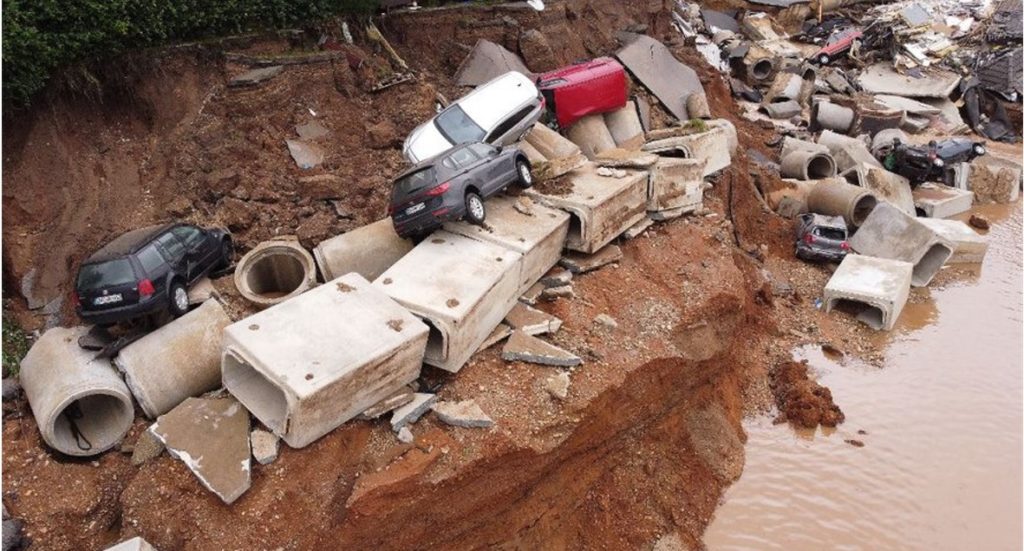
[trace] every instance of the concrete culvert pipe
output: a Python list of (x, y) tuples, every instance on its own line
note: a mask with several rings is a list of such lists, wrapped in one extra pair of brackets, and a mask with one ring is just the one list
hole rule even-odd
[(866, 189), (833, 179), (818, 183), (807, 196), (808, 210), (814, 213), (832, 216), (843, 216), (848, 225), (857, 227), (861, 225), (878, 203), (877, 197)]
[(812, 126), (812, 130), (821, 129), (826, 129), (845, 134), (849, 131), (853, 124), (855, 117), (855, 113), (853, 109), (841, 106), (830, 102), (821, 101), (814, 104), (811, 115)]
[(71, 456), (92, 456), (108, 450), (120, 441), (128, 431), (134, 419), (134, 411), (129, 390), (108, 360), (95, 358), (96, 353), (80, 349), (78, 339), (88, 333), (88, 327), (50, 329), (36, 342), (21, 363), (20, 380), (44, 441), (55, 450)]
[(900, 129), (891, 128), (882, 130), (875, 134), (872, 140), (872, 144), (871, 149), (873, 154), (892, 147), (894, 139), (898, 139), (904, 144), (908, 143), (907, 135)]
[(315, 281), (316, 271), (314, 259), (295, 239), (278, 239), (261, 243), (242, 258), (235, 271), (234, 280), (236, 287), (241, 295), (261, 308), (268, 307), (298, 295), (311, 288)]
[(706, 94), (702, 92), (696, 92), (687, 96), (686, 103), (687, 115), (692, 119), (711, 119), (711, 113)]
[(805, 150), (797, 150), (789, 153), (781, 159), (781, 172), (784, 177), (805, 180), (816, 180), (830, 178), (836, 175), (836, 163), (830, 154)]
[(772, 76), (774, 69), (774, 64), (771, 59), (763, 58), (754, 61), (750, 66), (750, 76), (757, 81), (763, 81), (767, 80)]

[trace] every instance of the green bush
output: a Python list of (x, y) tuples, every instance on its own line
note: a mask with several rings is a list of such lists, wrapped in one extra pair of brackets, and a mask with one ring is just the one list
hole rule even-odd
[(370, 13), (378, 3), (374, 0), (7, 0), (3, 2), (2, 23), (3, 98), (5, 109), (26, 105), (35, 94), (43, 88), (57, 69), (88, 59), (101, 59), (123, 51), (165, 44), (171, 42), (231, 34), (260, 29), (279, 28), (315, 22), (337, 15)]
[(8, 315), (5, 308), (2, 318), (2, 372), (3, 378), (17, 374), (19, 371), (20, 362), (28, 352), (29, 346), (26, 334), (22, 329), (13, 319), (9, 319)]

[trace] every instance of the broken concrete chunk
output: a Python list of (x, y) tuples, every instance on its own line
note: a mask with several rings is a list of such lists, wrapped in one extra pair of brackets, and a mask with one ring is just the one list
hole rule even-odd
[(156, 423), (148, 430), (165, 445), (172, 456), (184, 462), (199, 479), (201, 483), (228, 504), (232, 503), (250, 487), (249, 413), (235, 398), (224, 398), (189, 398), (169, 412), (159, 417)]
[(413, 400), (407, 404), (399, 408), (394, 410), (391, 421), (391, 426), (393, 431), (398, 432), (401, 428), (414, 423), (424, 414), (425, 414), (437, 400), (436, 394), (422, 393), (415, 393)]
[(232, 78), (229, 82), (229, 87), (244, 87), (255, 86), (276, 76), (282, 72), (285, 67), (278, 65), (267, 67), (254, 69)]
[[(512, 331), (511, 327), (503, 323), (502, 323), (497, 326), (487, 338), (480, 346), (477, 351), (478, 352), (485, 350), (496, 344), (511, 335)], [(525, 304), (520, 302), (517, 304)]]
[(628, 174), (624, 171), (619, 169), (615, 169), (603, 166), (599, 166), (596, 171), (597, 175), (604, 177), (623, 178)]
[(279, 437), (269, 432), (259, 429), (251, 431), (250, 439), (252, 454), (256, 461), (262, 465), (266, 465), (271, 463), (277, 459), (279, 450)]
[(570, 374), (566, 371), (561, 371), (550, 376), (545, 380), (544, 389), (553, 397), (562, 401), (567, 397), (570, 383)]
[(618, 261), (623, 258), (621, 248), (615, 245), (607, 245), (593, 254), (571, 252), (562, 258), (558, 263), (575, 274), (585, 273)]
[(522, 214), (528, 216), (534, 216), (534, 203), (531, 198), (524, 196), (519, 196), (513, 204), (513, 209)]
[(135, 537), (107, 548), (105, 551), (156, 551), (154, 547), (141, 537)]
[(403, 387), (365, 411), (360, 416), (365, 419), (375, 419), (382, 415), (407, 404), (414, 399), (414, 392), (407, 387)]
[(890, 204), (883, 202), (877, 205), (849, 241), (850, 247), (858, 253), (880, 258), (904, 261), (912, 264), (912, 285), (917, 286), (926, 286), (953, 253), (953, 244), (922, 223), (919, 219), (908, 215)]
[(525, 333), (534, 336), (547, 333), (554, 333), (562, 326), (562, 320), (556, 317), (518, 302), (506, 316), (505, 320), (511, 328)]
[(212, 283), (212, 280), (208, 277), (203, 277), (188, 290), (188, 299), (190, 305), (200, 304), (212, 298), (219, 296)]
[(558, 298), (574, 298), (575, 296), (573, 288), (570, 284), (565, 286), (546, 288), (542, 291), (540, 298), (546, 301), (552, 301)]
[(605, 151), (596, 156), (594, 162), (600, 167), (645, 169), (657, 163), (660, 157), (657, 155), (640, 151), (626, 150), (619, 148)]
[(139, 466), (150, 460), (155, 458), (162, 454), (165, 448), (164, 444), (148, 430), (141, 433), (135, 443), (132, 454), (131, 463), (134, 466)]
[(488, 428), (494, 425), (493, 421), (476, 403), (472, 399), (459, 402), (449, 402), (447, 401), (439, 402), (431, 407), (441, 421), (449, 425), (467, 428)]
[(626, 230), (623, 234), (623, 238), (628, 240), (636, 238), (648, 229), (654, 222), (653, 218), (647, 217), (638, 222)]
[(291, 156), (298, 166), (303, 169), (310, 169), (320, 165), (324, 161), (325, 153), (323, 149), (318, 145), (297, 140), (285, 140)]
[(401, 428), (398, 432), (397, 437), (399, 441), (406, 444), (410, 444), (416, 440), (413, 434), (410, 429), (406, 426)]
[(686, 106), (687, 97), (694, 93), (705, 93), (697, 72), (691, 68), (679, 62), (664, 44), (646, 35), (637, 35), (632, 41), (618, 52), (616, 56), (630, 72), (662, 102), (671, 114), (681, 121), (690, 119)]
[(582, 364), (582, 359), (574, 354), (558, 347), (519, 331), (514, 331), (503, 349), (502, 358), (508, 361), (520, 361), (545, 365), (564, 367), (572, 367)]
[(296, 125), (295, 129), (300, 138), (304, 140), (315, 140), (326, 136), (330, 134), (330, 130), (328, 129), (319, 122), (314, 120), (302, 125)]
[(594, 318), (595, 324), (608, 329), (614, 329), (618, 327), (618, 323), (608, 314), (603, 313), (598, 315)]
[(567, 269), (559, 267), (554, 267), (539, 281), (545, 287), (557, 287), (571, 284), (573, 277), (573, 273)]
[(542, 283), (537, 283), (532, 286), (520, 297), (519, 301), (525, 304), (534, 305), (537, 303), (546, 287)]

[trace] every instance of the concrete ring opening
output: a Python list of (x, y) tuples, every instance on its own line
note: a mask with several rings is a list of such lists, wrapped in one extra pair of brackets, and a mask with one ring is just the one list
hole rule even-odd
[(802, 74), (802, 78), (804, 81), (813, 82), (817, 77), (817, 72), (812, 68), (806, 67)]
[(773, 65), (770, 59), (763, 58), (756, 61), (751, 67), (751, 75), (756, 79), (762, 80), (768, 78), (771, 74), (773, 69)]
[(861, 226), (877, 205), (877, 199), (872, 194), (866, 194), (857, 199), (852, 211), (853, 218), (852, 223), (857, 226)]
[(261, 307), (273, 305), (308, 290), (316, 279), (316, 265), (311, 255), (296, 242), (284, 241), (271, 241), (259, 245), (241, 259), (235, 273), (235, 281), (236, 287), (242, 296)]
[(934, 243), (914, 266), (912, 274), (912, 282), (918, 286), (926, 286), (954, 252), (948, 247), (939, 243)]
[(69, 455), (78, 456), (94, 455), (112, 447), (128, 432), (134, 419), (134, 410), (131, 402), (124, 397), (113, 393), (98, 392), (71, 396), (57, 408), (59, 412), (51, 418), (50, 444), (59, 451)]
[(823, 155), (818, 154), (812, 157), (808, 162), (806, 170), (809, 179), (815, 180), (827, 178), (835, 176), (836, 172), (836, 166), (835, 162), (831, 156)]
[(249, 363), (229, 349), (224, 354), (222, 360), (222, 374), (224, 385), (254, 415), (269, 428), (276, 433), (284, 435), (287, 431), (288, 401), (283, 390), (269, 380)]
[(838, 310), (852, 315), (860, 321), (877, 330), (884, 329), (886, 321), (884, 311), (880, 308), (869, 303), (846, 299), (832, 299), (828, 305), (827, 310)]

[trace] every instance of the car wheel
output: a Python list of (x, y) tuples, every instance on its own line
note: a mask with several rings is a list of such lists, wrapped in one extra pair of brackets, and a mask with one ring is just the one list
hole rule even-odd
[(820, 65), (827, 65), (830, 61), (831, 60), (829, 55), (827, 54), (820, 54), (817, 59)]
[(231, 265), (234, 252), (232, 240), (229, 238), (224, 238), (221, 243), (221, 250), (220, 259), (217, 265), (217, 269), (223, 269), (228, 267)]
[(985, 155), (987, 151), (984, 145), (979, 144), (975, 144), (973, 147), (974, 152), (977, 156), (981, 156)]
[(465, 199), (466, 212), (465, 217), (468, 222), (479, 225), (483, 224), (486, 214), (484, 204), (482, 199), (478, 194), (471, 192), (467, 192)]
[(169, 304), (169, 312), (175, 317), (179, 317), (187, 313), (189, 305), (188, 293), (183, 284), (179, 281), (173, 281), (170, 286), (169, 293), (170, 297)]
[(532, 176), (529, 165), (524, 160), (517, 160), (516, 165), (518, 180), (518, 186), (524, 189), (531, 187), (533, 183)]

